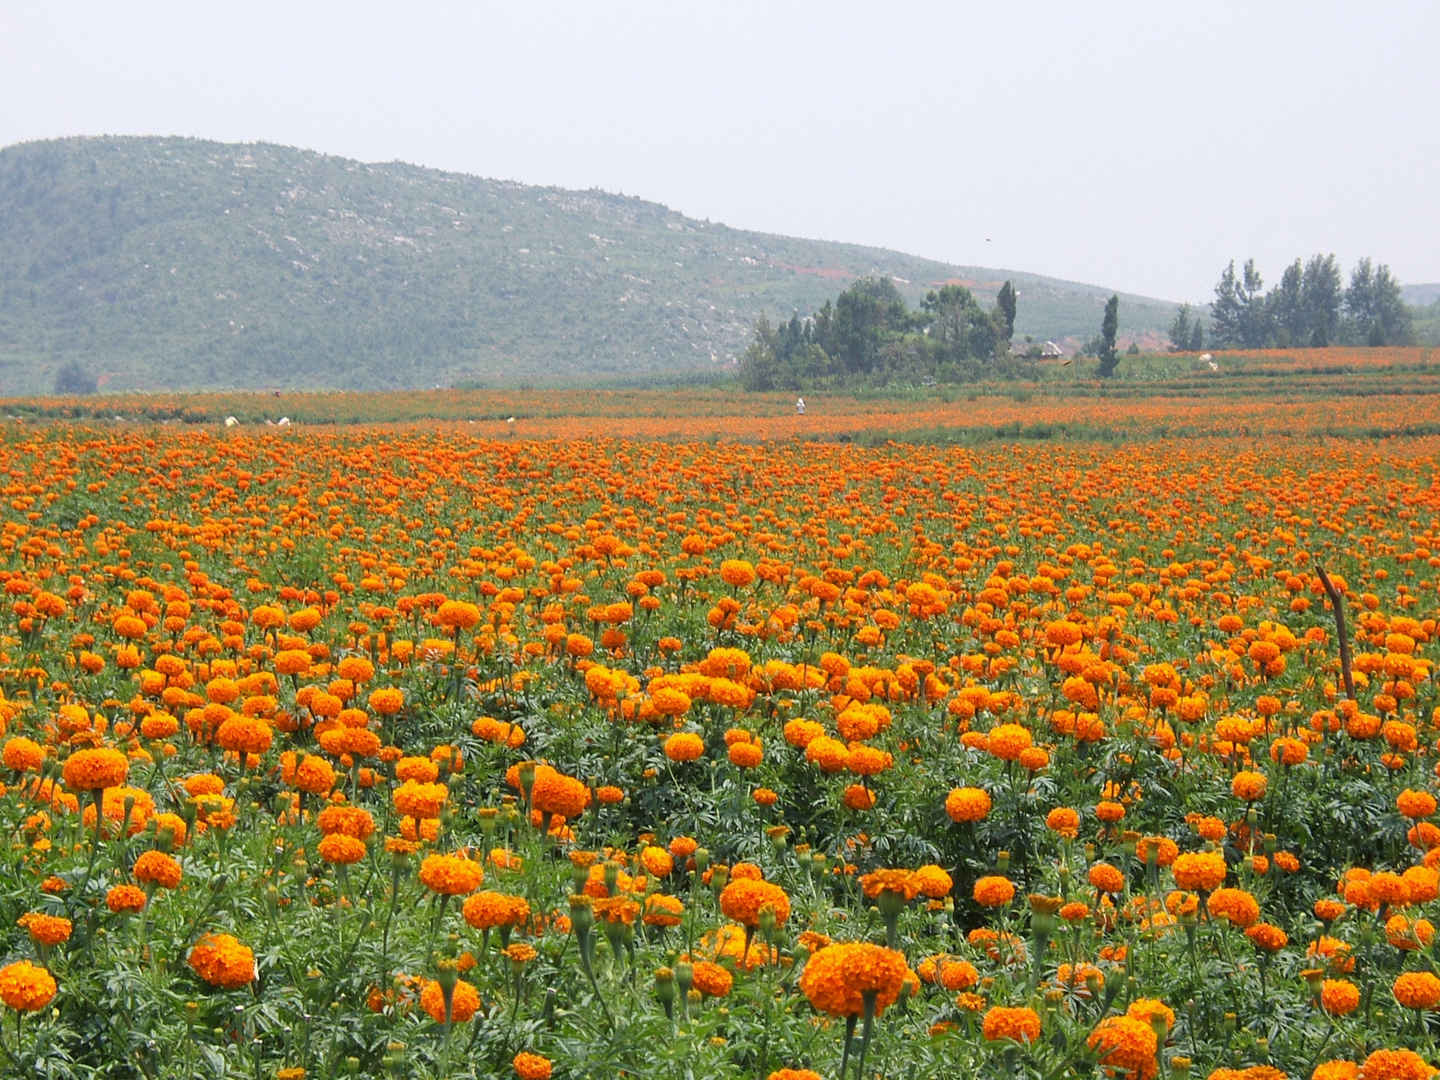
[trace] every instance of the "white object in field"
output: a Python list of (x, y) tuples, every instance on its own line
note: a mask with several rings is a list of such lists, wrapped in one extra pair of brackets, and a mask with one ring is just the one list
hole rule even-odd
[(796, 404), (795, 406), (797, 415), (804, 415), (806, 406), (803, 397), (797, 397)]
[(291, 421), (287, 416), (279, 419), (276, 426), (285, 427), (291, 425)]
[(237, 418), (232, 415), (225, 417), (224, 425), (228, 428), (237, 426), (238, 422)]

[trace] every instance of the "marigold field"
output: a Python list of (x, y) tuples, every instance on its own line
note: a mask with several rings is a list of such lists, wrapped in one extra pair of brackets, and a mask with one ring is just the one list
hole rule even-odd
[[(1083, 407), (1126, 438), (845, 443), (875, 411), (895, 430), (944, 426), (928, 405), (813, 405), (805, 418), (690, 409), (701, 431), (604, 411), (534, 430), (500, 421), (266, 426), (11, 420), (0, 443), (6, 505), (0, 540), (4, 873), (0, 877), (0, 1074), (19, 1077), (380, 1077), (926, 1078), (947, 1076), (1421, 1080), (1440, 1064), (1440, 988), (1433, 921), (1440, 885), (1437, 587), (1440, 583), (1440, 437), (1363, 435), (1376, 416), (1404, 425), (1403, 372), (1370, 396), (1092, 398)], [(1186, 438), (1154, 429), (1155, 417), (1194, 407)], [(1437, 400), (1427, 389), (1412, 410), (1427, 423)], [(1342, 599), (1345, 653), (1327, 588)], [(1069, 407), (1047, 395), (1034, 416)]]

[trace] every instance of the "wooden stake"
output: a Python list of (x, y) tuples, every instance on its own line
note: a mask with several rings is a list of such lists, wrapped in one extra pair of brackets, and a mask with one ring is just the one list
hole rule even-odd
[(1323, 567), (1317, 563), (1316, 570), (1320, 580), (1331, 602), (1337, 628), (1343, 681), (1347, 697), (1352, 701), (1356, 700), (1352, 671), (1351, 656), (1343, 608), (1343, 601), (1338, 591)]

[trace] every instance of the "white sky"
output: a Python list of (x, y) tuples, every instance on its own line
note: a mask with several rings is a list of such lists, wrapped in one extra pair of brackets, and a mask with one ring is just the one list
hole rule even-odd
[(889, 247), (949, 261), (1031, 271), (1172, 299), (1207, 300), (1226, 261), (1253, 255), (1270, 285), (1293, 257), (1334, 251), (1346, 271), (1363, 254), (1390, 265), (1402, 282), (1440, 281), (1440, 5), (1431, 0), (1372, 3), (1279, 0), (879, 3), (731, 0), (604, 3), (264, 0), (222, 5), (195, 0), (0, 0), (0, 144), (75, 134), (182, 134), (228, 141), (265, 140), (371, 161), (395, 160), (533, 183), (621, 191), (736, 227)]

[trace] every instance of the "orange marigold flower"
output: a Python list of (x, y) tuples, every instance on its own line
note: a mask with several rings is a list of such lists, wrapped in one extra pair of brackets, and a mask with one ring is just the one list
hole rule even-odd
[(832, 773), (843, 771), (847, 765), (850, 751), (843, 742), (827, 735), (820, 735), (809, 741), (805, 749), (805, 759), (818, 766), (823, 772)]
[(512, 1060), (512, 1065), (519, 1080), (550, 1080), (552, 1073), (552, 1065), (549, 1059), (538, 1054), (522, 1051), (517, 1053)]
[(1268, 781), (1264, 774), (1246, 770), (1238, 772), (1233, 778), (1231, 786), (1232, 792), (1237, 798), (1247, 801), (1256, 801), (1265, 795)]
[(419, 870), (419, 880), (428, 888), (437, 893), (448, 896), (469, 894), (479, 887), (484, 877), (483, 869), (478, 863), (462, 855), (431, 854), (424, 859)]
[(730, 586), (737, 588), (747, 586), (756, 580), (757, 572), (754, 566), (746, 560), (730, 559), (722, 561), (720, 573), (723, 581)]
[(889, 892), (902, 897), (907, 901), (914, 898), (918, 890), (912, 871), (900, 869), (881, 869), (863, 875), (860, 879), (863, 893), (868, 899), (877, 899), (882, 892)]
[(982, 789), (971, 787), (963, 787), (950, 790), (945, 802), (945, 809), (948, 816), (957, 823), (980, 821), (989, 814), (992, 804), (990, 796)]
[(525, 898), (497, 892), (486, 890), (467, 897), (462, 910), (462, 915), (468, 924), (483, 931), (498, 927), (523, 925), (530, 917), (530, 908)]
[(1163, 868), (1171, 866), (1179, 853), (1178, 847), (1173, 840), (1162, 836), (1145, 836), (1136, 841), (1136, 857), (1142, 862), (1148, 862), (1152, 850), (1155, 855), (1156, 865)]
[(940, 899), (948, 895), (953, 887), (953, 881), (950, 874), (941, 867), (934, 864), (928, 864), (916, 870), (912, 876), (912, 880), (919, 894), (932, 899)]
[(262, 754), (268, 751), (273, 741), (273, 730), (262, 718), (240, 714), (233, 714), (222, 722), (215, 736), (215, 740), (222, 749), (239, 754)]
[(1321, 988), (1320, 1003), (1323, 1010), (1330, 1015), (1343, 1016), (1353, 1012), (1358, 1006), (1360, 998), (1359, 988), (1347, 980), (1325, 979)]
[(705, 960), (692, 961), (692, 987), (707, 997), (726, 997), (733, 987), (733, 977), (728, 969), (717, 963)]
[(1227, 871), (1224, 854), (1217, 852), (1180, 853), (1171, 866), (1172, 875), (1178, 887), (1183, 890), (1208, 892), (1223, 884)]
[(1090, 869), (1087, 876), (1091, 885), (1101, 892), (1116, 894), (1121, 893), (1125, 886), (1125, 879), (1123, 873), (1116, 867), (1111, 864), (1101, 862), (1093, 865)]
[(1078, 835), (1079, 815), (1077, 811), (1068, 807), (1058, 807), (1051, 810), (1046, 816), (1046, 827), (1059, 835), (1072, 840)]
[[(592, 796), (590, 788), (580, 780), (560, 773), (549, 765), (541, 764), (536, 767), (530, 791), (531, 807), (543, 814), (558, 815), (567, 819), (577, 818), (591, 802)], [(522, 786), (514, 766), (507, 774), (507, 783), (519, 790)]]
[(46, 968), (21, 959), (0, 969), (0, 1001), (18, 1012), (37, 1011), (47, 1006), (57, 993), (57, 985), (53, 977)]
[(1437, 1070), (1414, 1051), (1403, 1049), (1393, 1050), (1381, 1049), (1371, 1053), (1360, 1066), (1359, 1080), (1430, 1080)]
[(192, 949), (188, 959), (189, 964), (199, 977), (211, 985), (223, 989), (233, 989), (246, 986), (256, 978), (256, 972), (253, 952), (230, 934), (206, 934)]
[(64, 917), (35, 912), (23, 914), (17, 921), (17, 925), (24, 927), (33, 941), (40, 945), (53, 946), (67, 941), (71, 936), (73, 925), (70, 919)]
[(1159, 1017), (1163, 1019), (1167, 1031), (1173, 1028), (1175, 1020), (1175, 1012), (1158, 999), (1148, 998), (1140, 998), (1131, 1002), (1126, 1011), (1127, 1015), (1149, 1024), (1153, 1024), (1154, 1018)]
[(1100, 1064), (1110, 1069), (1121, 1070), (1134, 1077), (1153, 1075), (1156, 1067), (1155, 1055), (1158, 1049), (1158, 1037), (1150, 1022), (1128, 1015), (1103, 1018), (1087, 1038), (1087, 1044), (1099, 1057)]
[(1072, 901), (1065, 904), (1060, 908), (1058, 913), (1061, 919), (1068, 923), (1080, 923), (1090, 916), (1090, 908), (1082, 902)]
[(1288, 936), (1281, 928), (1265, 922), (1258, 922), (1246, 928), (1245, 934), (1255, 947), (1267, 952), (1275, 952), (1284, 947), (1288, 942)]
[(88, 748), (76, 751), (67, 758), (63, 767), (63, 777), (66, 786), (75, 792), (99, 790), (124, 784), (128, 774), (128, 759), (120, 751), (108, 748)]
[(665, 755), (673, 762), (691, 762), (706, 753), (706, 741), (693, 732), (676, 732), (665, 741)]
[(1041, 1019), (1033, 1009), (995, 1006), (986, 1011), (982, 1021), (982, 1036), (989, 1041), (1012, 1040), (1027, 1044), (1038, 1040), (1041, 1033)]
[(1123, 804), (1112, 800), (1102, 800), (1096, 804), (1095, 813), (1097, 819), (1107, 824), (1114, 824), (1125, 817), (1126, 810)]
[(439, 766), (428, 757), (416, 756), (402, 756), (395, 764), (395, 777), (399, 782), (414, 782), (418, 784), (430, 784), (435, 782), (439, 775)]
[(720, 893), (719, 906), (726, 917), (747, 927), (753, 928), (758, 925), (761, 910), (768, 908), (773, 912), (777, 925), (784, 925), (790, 913), (790, 899), (782, 888), (769, 882), (749, 878), (730, 881)]
[(1018, 724), (1009, 723), (998, 725), (989, 732), (987, 748), (991, 754), (1002, 760), (1017, 760), (1022, 752), (1032, 745), (1033, 737), (1028, 729)]
[(383, 687), (371, 691), (367, 700), (368, 706), (372, 712), (382, 716), (388, 716), (398, 714), (404, 706), (404, 693), (401, 689), (393, 687)]
[(122, 884), (111, 887), (106, 893), (106, 904), (109, 910), (114, 913), (131, 912), (140, 912), (145, 906), (147, 901), (143, 890), (133, 885)]
[(1334, 972), (1347, 973), (1353, 970), (1355, 961), (1351, 947), (1348, 943), (1328, 935), (1322, 935), (1307, 946), (1306, 955), (1324, 963), (1328, 969)]
[(698, 842), (692, 837), (682, 835), (674, 837), (668, 845), (669, 852), (675, 859), (688, 859), (698, 848)]
[(444, 806), (449, 794), (447, 786), (439, 783), (420, 783), (413, 781), (406, 781), (392, 792), (392, 800), (395, 807), (402, 815), (417, 819), (438, 818)]
[(683, 902), (676, 897), (659, 893), (653, 893), (645, 897), (643, 921), (646, 925), (666, 927), (679, 925), (684, 912)]
[(1011, 903), (1015, 894), (1015, 887), (1009, 879), (999, 874), (978, 878), (973, 887), (972, 894), (975, 901), (985, 907), (998, 907)]
[(1387, 941), (1394, 947), (1408, 951), (1413, 951), (1428, 947), (1434, 937), (1434, 926), (1428, 919), (1420, 918), (1411, 919), (1404, 914), (1395, 914), (1388, 918), (1385, 925)]
[[(474, 986), (464, 980), (457, 980), (453, 989), (450, 1020), (456, 1023), (464, 1023), (471, 1019), (478, 1011), (480, 1007), (479, 995)], [(434, 980), (428, 980), (421, 994), (420, 1002), (423, 1009), (438, 1025), (446, 1022), (444, 992), (439, 982)]]
[(298, 790), (317, 795), (326, 795), (334, 788), (335, 780), (334, 770), (325, 759), (312, 754), (304, 754), (295, 765), (292, 783)]
[(342, 833), (360, 840), (367, 839), (375, 830), (375, 823), (372, 815), (364, 808), (333, 804), (327, 806), (317, 815), (316, 822), (322, 834)]
[(45, 751), (39, 744), (30, 739), (22, 737), (14, 737), (7, 740), (3, 749), (3, 763), (6, 768), (18, 772), (34, 772), (40, 770), (45, 760)]
[(330, 863), (340, 865), (350, 865), (360, 861), (366, 856), (368, 849), (364, 841), (353, 836), (342, 832), (332, 832), (324, 835), (317, 846), (317, 850), (322, 859)]
[(1254, 896), (1246, 890), (1235, 888), (1220, 888), (1212, 892), (1207, 902), (1207, 910), (1212, 918), (1223, 918), (1241, 929), (1252, 926), (1259, 919), (1259, 905)]
[(648, 873), (658, 878), (667, 876), (674, 869), (674, 860), (672, 855), (665, 849), (656, 845), (648, 845), (641, 851), (640, 860)]
[(1397, 808), (1403, 815), (1412, 819), (1419, 819), (1428, 817), (1435, 813), (1437, 806), (1437, 799), (1427, 791), (1407, 789), (1399, 794), (1396, 799)]
[(1429, 971), (1404, 972), (1396, 977), (1392, 986), (1392, 993), (1398, 1003), (1405, 1007), (1420, 1010), (1433, 1010), (1440, 1002), (1440, 977)]
[(1322, 898), (1315, 901), (1313, 911), (1316, 917), (1325, 922), (1332, 922), (1344, 915), (1347, 907), (1342, 901), (1326, 898)]
[(143, 884), (152, 884), (169, 889), (177, 888), (182, 878), (182, 870), (180, 864), (169, 854), (155, 849), (142, 853), (136, 860), (132, 872), (135, 879)]
[(878, 1016), (898, 999), (908, 971), (903, 954), (898, 951), (867, 943), (842, 943), (829, 945), (812, 953), (800, 978), (800, 987), (815, 1008), (835, 1016), (859, 1016), (864, 1010), (866, 996), (874, 1001), (874, 1015)]

